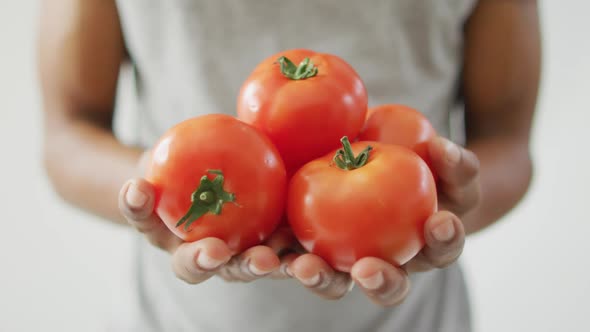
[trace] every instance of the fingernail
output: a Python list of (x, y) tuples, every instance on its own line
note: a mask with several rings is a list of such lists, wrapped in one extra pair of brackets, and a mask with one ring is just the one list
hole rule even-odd
[(215, 259), (202, 252), (200, 252), (197, 257), (196, 264), (203, 269), (208, 270), (213, 270), (217, 268), (224, 263), (226, 262), (222, 260)]
[(315, 274), (315, 275), (309, 278), (304, 279), (300, 279), (301, 283), (302, 283), (306, 286), (311, 287), (313, 287), (319, 284), (320, 279), (320, 275), (319, 274)]
[(449, 163), (454, 164), (458, 163), (460, 159), (460, 151), (458, 146), (450, 141), (445, 139), (444, 141), (445, 147), (446, 157)]
[(257, 276), (263, 276), (273, 271), (264, 271), (255, 266), (254, 264), (250, 263), (249, 262), (248, 267), (249, 271), (253, 274)]
[(139, 208), (143, 207), (146, 203), (148, 199), (148, 197), (146, 194), (139, 190), (136, 184), (131, 184), (128, 189), (126, 196), (127, 204), (133, 208)]
[(293, 278), (293, 274), (290, 269), (288, 264), (283, 264), (282, 269), (283, 273), (289, 277)]
[(358, 278), (358, 281), (363, 288), (370, 290), (375, 290), (381, 287), (384, 283), (384, 278), (383, 273), (380, 271), (368, 277), (364, 278)]
[(354, 288), (355, 283), (352, 281), (351, 281), (349, 286), (347, 292), (351, 292)]
[(437, 241), (444, 242), (451, 240), (455, 235), (455, 231), (453, 223), (451, 220), (448, 220), (435, 227), (432, 231), (432, 233), (434, 237)]

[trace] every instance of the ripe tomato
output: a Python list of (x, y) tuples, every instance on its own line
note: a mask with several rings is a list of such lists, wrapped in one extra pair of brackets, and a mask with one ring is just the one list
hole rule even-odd
[(287, 183), (285, 167), (278, 152), (270, 140), (254, 128), (230, 116), (217, 114), (194, 117), (178, 124), (165, 133), (154, 147), (145, 178), (155, 186), (157, 196), (155, 211), (171, 231), (185, 241), (189, 242), (208, 237), (216, 237), (224, 240), (234, 252), (239, 252), (249, 247), (260, 243), (270, 235), (278, 224), (283, 213)]
[(352, 67), (339, 57), (328, 54), (316, 53), (310, 50), (296, 49), (279, 53), (268, 58), (258, 65), (243, 84), (238, 97), (237, 110), (240, 119), (260, 129), (271, 139), (283, 157), (288, 174), (292, 174), (302, 165), (338, 147), (338, 140), (343, 136), (356, 137), (363, 125), (367, 110), (367, 93), (364, 83)]
[[(288, 191), (287, 205), (288, 219), (295, 235), (305, 249), (323, 258), (334, 268), (348, 273), (355, 262), (364, 257), (378, 257), (398, 266), (405, 263), (419, 252), (424, 244), (423, 230), (425, 221), (437, 210), (437, 197), (434, 179), (425, 162), (409, 149), (403, 147), (375, 142), (358, 142), (351, 145), (343, 138), (344, 149), (338, 150), (335, 157), (328, 155), (306, 164), (292, 177)], [(353, 156), (360, 152), (359, 157)]]
[(369, 109), (366, 122), (358, 138), (359, 141), (375, 141), (403, 146), (412, 150), (418, 154), (430, 166), (431, 164), (428, 149), (428, 141), (436, 137), (437, 133), (427, 118), (421, 113), (415, 109), (404, 105), (386, 104)]

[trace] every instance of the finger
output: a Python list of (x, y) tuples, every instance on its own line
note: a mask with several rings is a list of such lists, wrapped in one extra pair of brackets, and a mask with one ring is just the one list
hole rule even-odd
[(462, 253), (465, 241), (465, 233), (463, 225), (457, 216), (447, 211), (442, 211), (436, 213), (427, 220), (424, 230), (425, 246), (420, 253), (406, 264), (405, 269), (409, 272), (417, 272), (429, 270), (435, 268), (443, 268), (455, 262)]
[(476, 155), (472, 152), (463, 148), (443, 137), (438, 137), (429, 142), (429, 152), (432, 164), (436, 173), (442, 182), (455, 186), (463, 186), (474, 180), (479, 171), (479, 161)]
[(303, 285), (314, 293), (323, 298), (330, 299), (339, 299), (349, 292), (353, 285), (352, 281), (349, 274), (335, 271), (321, 258), (312, 254), (304, 254), (295, 259), (288, 267), (288, 273), (292, 275), (300, 281)]
[(301, 248), (292, 231), (288, 226), (279, 226), (279, 227), (264, 244), (272, 249), (279, 258), (280, 260), (280, 266), (267, 276), (273, 279), (286, 279), (293, 277), (288, 273), (287, 268), (291, 263), (294, 260), (299, 256), (298, 252), (301, 252)]
[(396, 267), (380, 259), (372, 257), (367, 257), (356, 262), (351, 269), (351, 276), (367, 296), (370, 299), (375, 303), (382, 306), (394, 306), (400, 304), (407, 296), (410, 286), (410, 282), (408, 276), (404, 270)]
[(145, 235), (150, 242), (156, 246), (172, 253), (183, 241), (177, 237), (169, 230), (158, 216), (154, 212), (155, 193), (152, 185), (144, 179), (138, 178), (129, 181), (125, 183), (120, 191), (118, 203), (120, 211), (129, 224)]
[(226, 244), (222, 240), (215, 238), (207, 238), (194, 242), (181, 244), (174, 253), (172, 262), (174, 271), (177, 277), (188, 283), (193, 284), (202, 282), (214, 275), (217, 270), (231, 259), (231, 251)]
[(296, 259), (300, 256), (300, 254), (293, 252), (284, 255), (279, 257), (280, 259), (280, 264), (279, 268), (272, 272), (269, 277), (273, 279), (286, 279), (293, 278), (293, 276), (290, 272), (288, 268), (292, 263)]
[(228, 281), (238, 281), (249, 282), (266, 276), (278, 269), (281, 263), (278, 257), (271, 248), (261, 245), (251, 248), (236, 256), (234, 256), (220, 274), (222, 277)]

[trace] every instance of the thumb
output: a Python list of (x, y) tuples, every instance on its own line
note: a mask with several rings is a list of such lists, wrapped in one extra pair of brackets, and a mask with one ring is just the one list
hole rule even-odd
[(140, 178), (129, 180), (129, 181), (123, 185), (119, 195), (119, 209), (129, 224), (145, 235), (151, 243), (160, 248), (170, 252), (174, 251), (183, 241), (174, 235), (154, 212), (155, 196), (155, 191), (152, 185), (144, 179)]

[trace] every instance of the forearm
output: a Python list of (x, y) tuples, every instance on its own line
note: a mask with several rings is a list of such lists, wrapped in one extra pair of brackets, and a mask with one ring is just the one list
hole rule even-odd
[(484, 228), (503, 217), (520, 201), (528, 189), (532, 172), (532, 166), (529, 150), (529, 142), (533, 116), (535, 111), (540, 78), (541, 56), (541, 41), (538, 14), (537, 1), (507, 1), (479, 0), (465, 26), (464, 65), (462, 79), (462, 92), (466, 109), (466, 128), (467, 148), (475, 153), (480, 161), (480, 178), (481, 197), (479, 206), (463, 216), (467, 232), (472, 233)]
[(528, 146), (524, 143), (518, 144), (516, 140), (508, 138), (487, 138), (473, 141), (467, 145), (467, 149), (473, 151), (478, 157), (480, 161), (480, 172), (479, 176), (481, 192), (480, 204), (464, 216), (463, 220), (467, 234), (476, 232), (499, 220), (518, 204), (528, 189), (532, 175), (532, 163), (528, 151)]
[(117, 223), (126, 224), (118, 209), (118, 193), (125, 180), (137, 175), (137, 166), (142, 150), (125, 146), (118, 141), (110, 131), (84, 120), (70, 120), (56, 128), (48, 128), (46, 132), (44, 152), (46, 170), (56, 192), (65, 200), (74, 206), (98, 216)]

